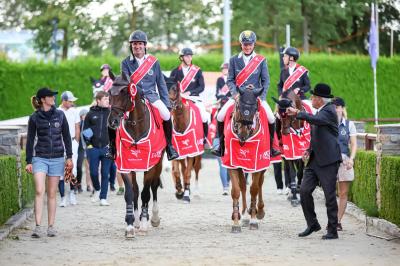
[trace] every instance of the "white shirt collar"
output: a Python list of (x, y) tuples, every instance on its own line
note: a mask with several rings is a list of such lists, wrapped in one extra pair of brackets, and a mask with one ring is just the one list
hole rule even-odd
[(241, 52), (238, 54), (238, 58), (244, 57), (245, 59), (245, 57), (248, 58), (254, 57), (256, 54), (254, 50), (251, 55), (247, 56), (243, 54), (245, 53)]
[(325, 106), (327, 105), (325, 103), (324, 105), (317, 109), (317, 113), (318, 112)]
[(343, 116), (341, 121), (342, 122), (338, 124), (341, 124), (346, 125), (346, 120)]
[(142, 59), (136, 58), (138, 57), (134, 57), (131, 53), (130, 58), (131, 61), (135, 59), (138, 63), (139, 65), (140, 66), (147, 57), (149, 55), (147, 54), (146, 53)]

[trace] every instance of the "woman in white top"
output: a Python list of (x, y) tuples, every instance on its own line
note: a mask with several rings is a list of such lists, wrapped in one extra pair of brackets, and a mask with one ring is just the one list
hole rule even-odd
[(341, 220), (344, 214), (347, 205), (348, 193), (351, 182), (354, 180), (354, 167), (353, 169), (355, 154), (356, 156), (357, 145), (356, 134), (357, 134), (355, 126), (353, 122), (347, 119), (347, 114), (344, 99), (337, 97), (332, 101), (336, 106), (336, 110), (338, 118), (338, 124), (339, 134), (338, 138), (342, 156), (342, 162), (340, 165), (338, 172), (338, 192), (339, 196), (338, 213), (338, 226), (337, 230), (340, 231), (342, 230)]

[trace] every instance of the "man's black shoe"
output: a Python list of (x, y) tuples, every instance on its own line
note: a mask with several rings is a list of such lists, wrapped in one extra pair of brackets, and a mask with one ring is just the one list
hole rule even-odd
[(322, 239), (325, 240), (338, 239), (338, 234), (336, 233), (327, 233), (327, 234), (322, 236)]
[(170, 161), (178, 158), (179, 156), (179, 155), (175, 149), (174, 148), (172, 144), (168, 144), (166, 147), (166, 151), (168, 160)]
[(310, 227), (306, 227), (308, 228), (303, 232), (298, 234), (299, 237), (304, 237), (309, 235), (314, 232), (316, 232), (320, 230), (321, 230), (321, 226), (318, 224), (314, 225)]

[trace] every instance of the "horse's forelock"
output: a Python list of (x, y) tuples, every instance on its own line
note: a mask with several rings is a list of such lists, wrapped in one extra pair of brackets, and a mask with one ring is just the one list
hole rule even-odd
[(117, 76), (113, 83), (112, 87), (110, 89), (110, 94), (113, 95), (119, 95), (122, 90), (128, 87), (129, 83), (129, 81), (125, 79), (121, 76)]

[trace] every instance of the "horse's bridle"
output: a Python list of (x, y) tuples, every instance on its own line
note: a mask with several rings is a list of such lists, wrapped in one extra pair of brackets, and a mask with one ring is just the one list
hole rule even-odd
[[(293, 124), (296, 120), (298, 123), (298, 125), (300, 129), (300, 125), (301, 121), (295, 118), (297, 117), (293, 116), (289, 116), (290, 121), (289, 126), (290, 124), (290, 128), (291, 128), (295, 131), (298, 136), (299, 134), (298, 130), (296, 130), (293, 126)], [(296, 108), (296, 106), (294, 104), (292, 100), (291, 101), (290, 107)], [(281, 112), (280, 116), (285, 118), (286, 114), (284, 116)], [(300, 111), (304, 111), (304, 108), (303, 105)]]
[(171, 100), (170, 98), (171, 108), (172, 110), (176, 111), (178, 109), (182, 109), (183, 105), (182, 101), (179, 101), (179, 95), (175, 100)]
[[(235, 108), (233, 114), (232, 113), (233, 127), (233, 132), (236, 134), (238, 134), (239, 127), (239, 124), (246, 127), (249, 132), (248, 136), (246, 139), (246, 140), (253, 135), (254, 131), (255, 128), (253, 127), (254, 121), (254, 118), (258, 120), (259, 118), (257, 111), (254, 115), (253, 120), (253, 121), (243, 120), (236, 120), (237, 113), (241, 114), (240, 113), (239, 102), (238, 100), (235, 104)], [(257, 110), (258, 108), (258, 101), (257, 103)]]

